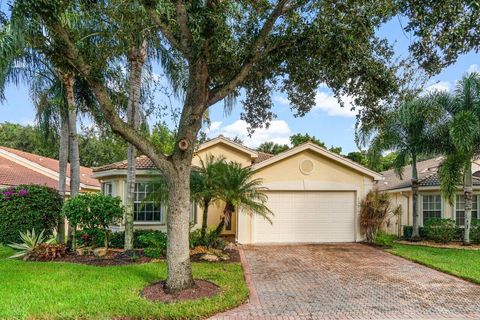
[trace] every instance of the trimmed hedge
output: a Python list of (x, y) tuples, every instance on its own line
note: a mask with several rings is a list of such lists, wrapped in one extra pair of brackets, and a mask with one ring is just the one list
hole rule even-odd
[(446, 243), (451, 242), (455, 238), (457, 226), (456, 225), (455, 220), (451, 219), (433, 218), (426, 221), (424, 228), (425, 233), (427, 238), (439, 243)]
[[(453, 240), (458, 241), (463, 241), (464, 235), (464, 228), (461, 228), (457, 226), (456, 225)], [(411, 226), (403, 226), (403, 234), (402, 239), (406, 240), (410, 240), (413, 232), (413, 227)], [(432, 240), (427, 235), (424, 227), (419, 227), (419, 232), (421, 240), (422, 239), (427, 239)], [(472, 228), (471, 233), (472, 241), (474, 241), (473, 238), (474, 229), (473, 220), (472, 222)], [(479, 244), (480, 242), (480, 223), (479, 225)]]
[[(80, 245), (92, 246), (97, 247), (104, 247), (104, 235), (103, 230), (97, 229), (84, 229), (77, 232), (77, 243)], [(158, 235), (162, 236), (164, 233), (158, 230), (134, 230), (134, 249), (143, 249), (149, 246), (149, 243), (145, 242), (142, 238), (142, 236), (147, 235)], [(124, 231), (117, 231), (111, 233), (109, 241), (111, 248), (117, 248), (121, 249), (124, 247), (124, 243), (125, 235)]]
[(50, 237), (53, 233), (61, 216), (61, 210), (63, 201), (58, 192), (54, 189), (48, 187), (36, 185), (21, 185), (16, 187), (0, 189), (0, 243), (8, 244), (8, 243), (21, 241), (20, 232), (24, 232), (34, 229), (39, 232), (45, 229), (45, 236)]

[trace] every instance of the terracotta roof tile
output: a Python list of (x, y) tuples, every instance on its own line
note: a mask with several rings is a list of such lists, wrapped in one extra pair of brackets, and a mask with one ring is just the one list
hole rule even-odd
[(256, 164), (264, 161), (269, 159), (274, 156), (274, 155), (267, 153), (258, 151), (258, 157), (254, 160), (254, 164)]
[(0, 157), (0, 186), (15, 186), (25, 184), (33, 184), (44, 185), (53, 188), (58, 189), (58, 183), (57, 181), (31, 169), (25, 167), (17, 163), (2, 157)]
[[(98, 172), (110, 170), (116, 170), (127, 169), (127, 160), (117, 162), (103, 166), (93, 168), (93, 172)], [(143, 155), (136, 158), (136, 169), (156, 169), (156, 167), (150, 159), (146, 156)]]
[[(55, 159), (49, 158), (26, 152), (6, 147), (0, 146), (0, 149), (2, 149), (17, 156), (25, 159), (36, 164), (53, 171), (58, 172), (59, 161)], [(92, 168), (82, 167), (80, 169), (80, 179), (82, 184), (93, 187), (100, 187), (100, 184), (98, 180), (91, 177), (93, 173)], [(70, 177), (70, 164), (67, 167), (67, 177)], [(25, 168), (24, 165), (20, 167)], [(0, 184), (2, 184), (1, 180)]]

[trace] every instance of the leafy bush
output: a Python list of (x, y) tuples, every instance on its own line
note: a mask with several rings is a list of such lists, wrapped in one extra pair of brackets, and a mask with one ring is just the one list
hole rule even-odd
[(217, 249), (222, 250), (226, 247), (227, 243), (224, 239), (219, 236), (218, 232), (214, 229), (207, 230), (205, 240), (202, 240), (200, 228), (190, 232), (190, 248), (194, 248), (200, 246), (204, 246), (208, 248), (213, 248)]
[(44, 230), (44, 235), (47, 237), (51, 236), (56, 227), (61, 215), (62, 199), (56, 190), (44, 186), (32, 185), (22, 185), (17, 187), (0, 189), (0, 243), (8, 243), (21, 241), (20, 232), (24, 233), (33, 229), (40, 230)]
[(167, 244), (167, 238), (166, 234), (160, 231), (151, 231), (149, 232), (138, 236), (139, 241), (145, 244), (144, 253), (147, 256), (153, 258), (158, 258), (166, 256)]
[(471, 241), (475, 244), (480, 244), (480, 220), (474, 219), (472, 219), (470, 234)]
[(456, 233), (456, 224), (454, 220), (448, 219), (433, 218), (428, 220), (425, 224), (424, 229), (427, 238), (436, 242), (443, 243), (451, 242), (454, 238)]
[(395, 235), (388, 234), (385, 232), (379, 231), (375, 236), (374, 240), (374, 244), (380, 246), (391, 246), (393, 243), (397, 238)]
[(13, 258), (11, 259), (18, 258), (22, 258), (25, 260), (29, 259), (33, 252), (37, 249), (39, 245), (46, 243), (48, 244), (53, 242), (56, 239), (52, 238), (50, 240), (46, 240), (43, 229), (38, 235), (33, 228), (32, 231), (27, 231), (26, 233), (20, 232), (20, 237), (23, 241), (20, 243), (13, 243), (8, 245), (15, 250), (19, 250), (20, 251), (9, 258)]
[(31, 254), (30, 257), (31, 260), (42, 261), (49, 261), (64, 257), (67, 253), (68, 249), (66, 245), (62, 244), (42, 243), (35, 248)]
[[(413, 230), (413, 226), (403, 226), (403, 234), (402, 238), (406, 240), (410, 240), (412, 238)], [(423, 227), (419, 227), (419, 234), (421, 239), (425, 239), (426, 237), (425, 232)]]
[(96, 247), (100, 247), (104, 246), (105, 242), (105, 238), (103, 230), (97, 228), (93, 229), (86, 228), (81, 230), (76, 233), (77, 244), (83, 246)]
[(109, 225), (118, 222), (123, 216), (123, 210), (120, 198), (103, 195), (99, 193), (86, 193), (67, 200), (64, 205), (62, 211), (74, 228), (78, 227), (90, 229), (102, 229), (104, 233), (104, 243), (105, 247), (108, 247), (109, 241)]
[(365, 198), (360, 202), (360, 226), (365, 236), (366, 241), (372, 244), (376, 236), (376, 235), (389, 216), (393, 215), (397, 215), (401, 213), (401, 207), (399, 206), (393, 209), (391, 207), (389, 194), (384, 192), (379, 192), (377, 189), (369, 192)]

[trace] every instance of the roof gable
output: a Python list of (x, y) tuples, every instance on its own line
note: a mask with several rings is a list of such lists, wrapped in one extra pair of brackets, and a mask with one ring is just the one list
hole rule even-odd
[(224, 137), (225, 136), (221, 135), (217, 137), (204, 143), (200, 144), (196, 151), (197, 152), (199, 152), (206, 149), (216, 145), (219, 144), (224, 144), (243, 153), (250, 155), (252, 159), (256, 159), (258, 156), (258, 152), (255, 150), (249, 148)]
[(258, 170), (267, 166), (273, 165), (277, 162), (295, 155), (308, 150), (323, 156), (328, 159), (335, 162), (339, 163), (356, 171), (368, 176), (376, 180), (380, 180), (383, 179), (382, 175), (359, 164), (349, 159), (343, 157), (335, 153), (325, 149), (317, 145), (310, 142), (308, 142), (288, 150), (284, 152), (274, 156), (266, 160), (252, 166), (252, 170)]

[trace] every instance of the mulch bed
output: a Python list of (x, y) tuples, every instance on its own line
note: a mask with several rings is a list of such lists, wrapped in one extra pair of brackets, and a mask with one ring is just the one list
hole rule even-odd
[(56, 259), (55, 261), (75, 263), (90, 265), (101, 266), (106, 266), (123, 265), (144, 263), (148, 263), (154, 261), (154, 259), (147, 257), (143, 254), (143, 250), (136, 250), (127, 253), (122, 251), (114, 250), (116, 251), (109, 251), (107, 255), (103, 257), (97, 257), (93, 255), (73, 255), (75, 254), (68, 255), (60, 259)]
[(165, 281), (161, 281), (153, 284), (149, 286), (142, 290), (141, 296), (148, 300), (158, 302), (158, 301), (167, 303), (180, 301), (201, 299), (202, 298), (212, 297), (218, 293), (220, 288), (216, 285), (208, 281), (202, 280), (195, 280), (195, 287), (180, 292), (175, 294), (170, 294), (165, 292), (164, 289)]
[(474, 250), (480, 250), (480, 245), (476, 245), (472, 244), (473, 245), (466, 246), (461, 242), (452, 242), (444, 244), (426, 240), (418, 241), (413, 242), (404, 240), (399, 240), (394, 242), (406, 245), (427, 246), (427, 247), (444, 248), (453, 249)]

